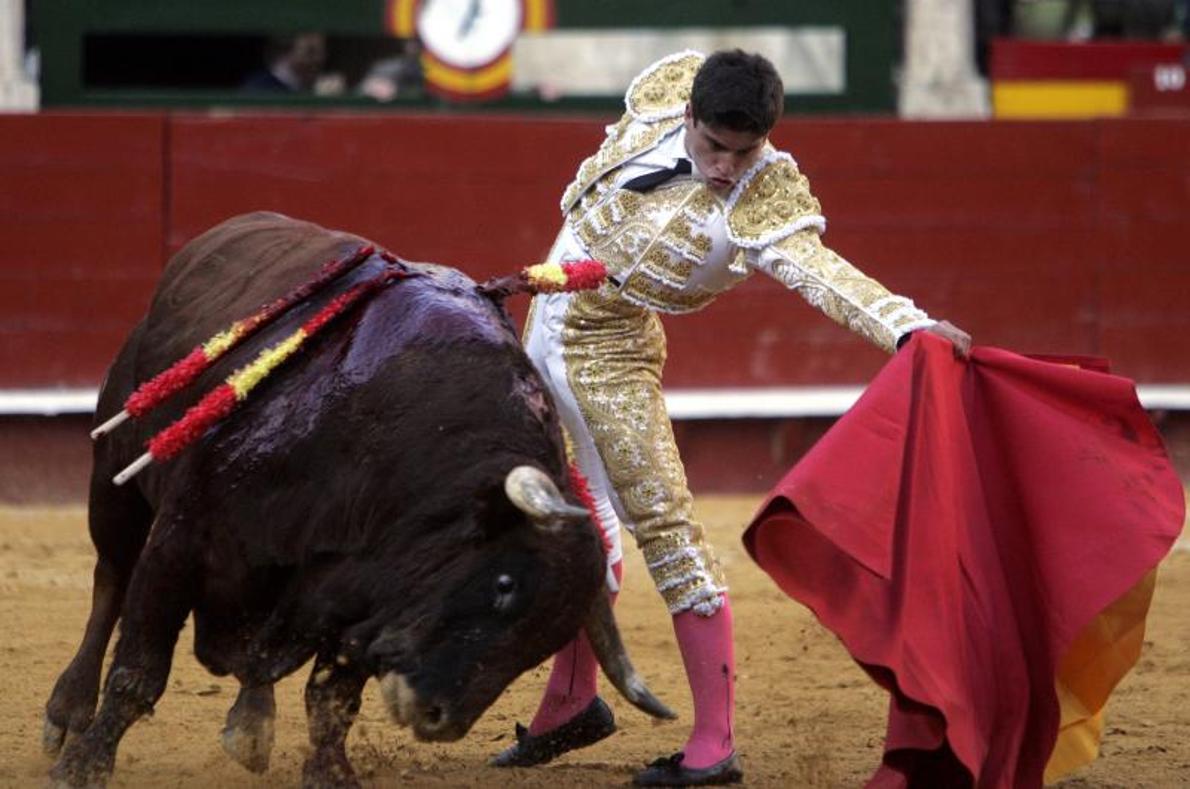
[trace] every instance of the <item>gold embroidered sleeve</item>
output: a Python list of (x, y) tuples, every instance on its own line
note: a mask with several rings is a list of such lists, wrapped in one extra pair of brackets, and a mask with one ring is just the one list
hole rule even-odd
[(812, 305), (840, 324), (863, 336), (890, 353), (895, 352), (897, 340), (905, 333), (932, 325), (933, 321), (909, 299), (891, 293), (878, 282), (867, 276), (824, 244), (815, 229), (804, 229), (782, 239), (762, 251), (758, 258), (758, 268), (796, 291)]

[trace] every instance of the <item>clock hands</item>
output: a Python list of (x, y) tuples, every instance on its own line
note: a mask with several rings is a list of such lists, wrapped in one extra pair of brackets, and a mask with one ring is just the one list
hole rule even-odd
[(474, 26), (480, 14), (480, 0), (470, 0), (467, 11), (462, 20), (458, 33), (458, 39), (466, 38)]

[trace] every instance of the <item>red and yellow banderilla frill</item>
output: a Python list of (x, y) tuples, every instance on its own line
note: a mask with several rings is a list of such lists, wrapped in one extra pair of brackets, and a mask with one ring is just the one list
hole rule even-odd
[(246, 400), (250, 392), (274, 370), (299, 350), (305, 342), (363, 297), (372, 293), (390, 282), (410, 275), (406, 270), (399, 269), (386, 271), (374, 278), (356, 285), (334, 298), (297, 330), (283, 340), (261, 351), (253, 362), (238, 370), (209, 392), (177, 421), (148, 440), (148, 451), (114, 477), (115, 484), (121, 485), (152, 462), (172, 458), (200, 437), (212, 426), (228, 415), (239, 404)]
[[(177, 421), (147, 441), (147, 451), (113, 478), (114, 484), (121, 485), (153, 462), (172, 458), (200, 437), (211, 427), (227, 416), (266, 377), (301, 348), (305, 342), (355, 303), (393, 281), (412, 275), (405, 268), (390, 268), (373, 278), (356, 285), (333, 299), (287, 338), (261, 351), (253, 362), (238, 370), (209, 392)], [(246, 319), (237, 322), (136, 390), (126, 403), (122, 418), (108, 420), (92, 437), (101, 435), (130, 416), (141, 416), (190, 383), (214, 361), (282, 312), (318, 290), (372, 254), (374, 248), (365, 245), (350, 258), (330, 263), (319, 276)], [(607, 276), (602, 263), (588, 260), (565, 264), (540, 264), (524, 268), (516, 277), (522, 289), (532, 292), (549, 292), (597, 288)], [(390, 254), (383, 251), (382, 256), (389, 263), (399, 262)]]
[(305, 300), (369, 258), (374, 252), (373, 245), (362, 245), (350, 256), (328, 262), (318, 275), (277, 300), (265, 305), (252, 315), (237, 321), (196, 348), (183, 358), (141, 385), (127, 398), (122, 411), (93, 430), (91, 436), (93, 440), (111, 431), (129, 418), (141, 418), (174, 394), (190, 384), (219, 358), (277, 318), (292, 306)]
[(542, 263), (526, 267), (522, 273), (523, 278), (531, 287), (534, 292), (555, 292), (585, 290), (598, 287), (607, 277), (606, 269), (601, 262), (594, 260), (580, 260), (566, 263)]

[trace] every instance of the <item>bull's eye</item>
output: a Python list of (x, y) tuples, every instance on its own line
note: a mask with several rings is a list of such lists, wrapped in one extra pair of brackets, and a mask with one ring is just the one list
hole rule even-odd
[(499, 611), (505, 611), (511, 607), (514, 595), (517, 585), (515, 580), (510, 576), (505, 573), (497, 577), (495, 588), (496, 593), (495, 602), (495, 608)]

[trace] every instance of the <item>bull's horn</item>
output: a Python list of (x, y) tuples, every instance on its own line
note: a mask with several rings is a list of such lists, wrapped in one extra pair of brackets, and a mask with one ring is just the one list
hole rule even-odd
[(621, 694), (637, 708), (656, 718), (675, 719), (677, 715), (652, 693), (637, 673), (628, 657), (613, 615), (608, 595), (601, 589), (585, 623), (585, 629), (592, 648), (605, 674)]
[(551, 527), (564, 522), (578, 522), (591, 517), (585, 508), (570, 504), (562, 496), (549, 476), (539, 469), (531, 466), (517, 466), (507, 474), (504, 487), (509, 500), (519, 509), (528, 515), (538, 524)]

